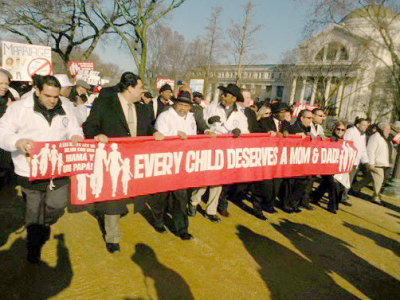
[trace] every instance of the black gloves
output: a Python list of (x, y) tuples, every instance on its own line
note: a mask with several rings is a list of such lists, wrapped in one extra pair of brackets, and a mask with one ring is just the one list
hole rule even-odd
[(220, 116), (213, 116), (208, 119), (208, 123), (211, 125), (217, 122), (221, 122)]
[(240, 135), (241, 134), (241, 130), (238, 128), (236, 128), (232, 130), (232, 133), (234, 138), (238, 138)]

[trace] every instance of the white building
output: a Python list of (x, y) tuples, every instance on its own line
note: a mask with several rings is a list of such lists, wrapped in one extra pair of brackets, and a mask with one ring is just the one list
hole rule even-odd
[(392, 10), (381, 6), (368, 6), (357, 10), (348, 15), (338, 24), (333, 24), (307, 40), (300, 45), (300, 56), (292, 73), (292, 81), (290, 92), (289, 103), (298, 102), (330, 106), (338, 118), (351, 121), (357, 116), (368, 116), (375, 120), (390, 119), (391, 115), (393, 98), (384, 87), (384, 82), (388, 77), (389, 70), (393, 65), (392, 58), (374, 21), (385, 22), (388, 36), (392, 39), (396, 51), (400, 55), (400, 19)]

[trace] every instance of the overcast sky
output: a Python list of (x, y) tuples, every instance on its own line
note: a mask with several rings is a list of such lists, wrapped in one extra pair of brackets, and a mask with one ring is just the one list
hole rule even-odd
[[(290, 0), (254, 0), (255, 5), (253, 24), (262, 24), (263, 28), (257, 33), (257, 45), (262, 53), (266, 53), (267, 57), (262, 63), (269, 64), (279, 63), (283, 53), (296, 47), (303, 38), (303, 29), (306, 19), (308, 8), (307, 6), (299, 4), (300, 1)], [(205, 33), (204, 29), (207, 24), (207, 19), (212, 12), (212, 7), (217, 6), (223, 7), (221, 18), (221, 27), (225, 29), (231, 25), (233, 20), (243, 20), (243, 6), (248, 0), (188, 0), (171, 13), (164, 23), (180, 33), (189, 41)], [(96, 51), (107, 61), (118, 64), (124, 71), (129, 70), (135, 70), (134, 63), (127, 49), (117, 47), (112, 44), (110, 45), (99, 45)]]

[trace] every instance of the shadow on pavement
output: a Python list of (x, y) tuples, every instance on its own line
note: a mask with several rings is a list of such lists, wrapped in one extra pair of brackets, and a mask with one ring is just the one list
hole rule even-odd
[[(290, 240), (293, 245), (302, 253), (315, 265), (323, 269), (326, 274), (334, 272), (346, 280), (370, 299), (399, 299), (400, 295), (400, 282), (390, 275), (372, 265), (352, 252), (350, 248), (351, 246), (343, 241), (321, 231), (304, 224), (297, 223), (287, 220), (282, 220), (279, 225), (272, 224), (274, 228)], [(379, 252), (375, 254), (381, 255)]]
[(245, 226), (239, 225), (237, 234), (240, 239), (249, 253), (255, 260), (260, 267), (259, 272), (271, 293), (271, 299), (356, 299), (356, 297), (336, 284), (322, 267), (307, 260), (286, 247), (267, 237), (257, 234)]
[(4, 251), (0, 251), (0, 293), (2, 299), (47, 299), (58, 294), (70, 285), (73, 275), (69, 253), (64, 241), (64, 236), (61, 234), (54, 237), (58, 240), (57, 245), (57, 263), (55, 267), (50, 266), (44, 262), (37, 264), (29, 264), (26, 260), (26, 241), (21, 238), (17, 239), (11, 246), (9, 250)]
[(386, 213), (389, 215), (396, 218), (400, 219), (400, 216), (395, 214), (390, 213)]
[(389, 202), (382, 200), (382, 202), (384, 206), (385, 207), (396, 212), (400, 213), (400, 207), (394, 205)]
[(400, 244), (394, 240), (387, 237), (383, 235), (355, 225), (344, 222), (344, 226), (350, 229), (356, 233), (360, 235), (362, 235), (372, 240), (378, 245), (383, 248), (385, 248), (391, 250), (395, 255), (400, 256)]
[[(176, 272), (160, 263), (157, 258), (152, 248), (144, 244), (140, 243), (135, 245), (135, 252), (132, 256), (132, 260), (141, 268), (145, 277), (144, 284), (148, 290), (146, 279), (148, 277), (154, 281), (155, 288), (157, 292), (157, 298), (160, 299), (175, 299), (173, 300), (184, 299), (189, 300), (194, 299), (189, 286), (181, 276)], [(152, 299), (152, 298), (149, 294), (149, 298)]]
[(0, 193), (0, 247), (4, 245), (7, 241), (10, 234), (14, 232), (20, 228), (24, 225), (24, 219), (25, 203), (21, 197), (17, 197), (15, 190), (13, 185), (8, 185), (3, 187)]

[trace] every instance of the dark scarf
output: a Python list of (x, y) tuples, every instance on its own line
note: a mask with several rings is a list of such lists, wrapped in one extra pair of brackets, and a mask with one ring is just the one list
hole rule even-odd
[(64, 115), (66, 114), (62, 106), (62, 103), (60, 99), (59, 100), (56, 105), (53, 109), (49, 110), (43, 106), (40, 102), (38, 97), (34, 94), (34, 111), (41, 113), (45, 118), (49, 124), (50, 125), (51, 125), (52, 119), (57, 115)]

